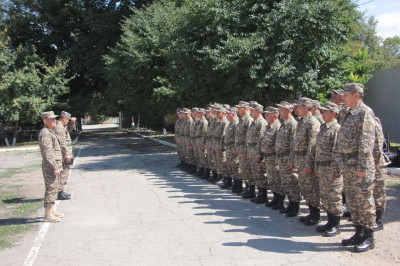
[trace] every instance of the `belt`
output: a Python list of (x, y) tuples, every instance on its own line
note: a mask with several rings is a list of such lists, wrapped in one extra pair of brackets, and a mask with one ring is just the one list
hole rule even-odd
[(253, 147), (257, 145), (259, 143), (248, 143), (246, 144), (250, 147)]
[(238, 142), (237, 141), (236, 146), (241, 146), (246, 144), (245, 141), (240, 141), (242, 142)]
[(324, 161), (322, 162), (317, 162), (317, 165), (322, 166), (327, 166), (331, 165), (331, 161)]
[(351, 153), (343, 153), (341, 154), (342, 158), (347, 159), (352, 157), (356, 157), (358, 156), (358, 152), (353, 152)]
[(278, 152), (278, 156), (281, 157), (290, 155), (290, 151), (285, 151), (287, 152), (279, 153)]
[(302, 156), (307, 155), (307, 151), (295, 151), (294, 154), (296, 156)]

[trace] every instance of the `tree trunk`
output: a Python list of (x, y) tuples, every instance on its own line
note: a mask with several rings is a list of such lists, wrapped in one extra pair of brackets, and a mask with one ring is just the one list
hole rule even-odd
[(15, 121), (15, 126), (13, 136), (13, 141), (12, 146), (15, 147), (18, 133), (19, 121), (17, 121), (16, 123)]
[(83, 119), (81, 117), (77, 117), (76, 124), (76, 128), (78, 131), (82, 131), (82, 123), (81, 119)]

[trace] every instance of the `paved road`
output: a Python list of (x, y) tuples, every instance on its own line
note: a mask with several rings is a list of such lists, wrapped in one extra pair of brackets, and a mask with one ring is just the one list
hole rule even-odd
[(182, 172), (175, 167), (178, 160), (175, 151), (156, 143), (138, 138), (132, 135), (109, 129), (109, 132), (90, 132), (83, 135), (80, 141), (84, 146), (70, 180), (68, 190), (73, 196), (71, 201), (62, 201), (58, 209), (66, 214), (61, 223), (51, 224), (34, 264), (42, 266), (53, 265), (194, 265), (347, 265), (357, 265), (357, 254), (352, 254), (338, 244), (342, 238), (351, 234), (352, 228), (346, 224), (342, 236), (328, 239), (319, 236), (313, 227), (305, 227), (295, 218), (289, 219), (265, 207), (253, 204), (215, 186)]

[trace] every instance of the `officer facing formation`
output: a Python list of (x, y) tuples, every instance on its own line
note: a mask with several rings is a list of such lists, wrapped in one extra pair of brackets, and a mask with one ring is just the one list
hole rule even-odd
[[(175, 127), (178, 153), (181, 160), (180, 167), (188, 172), (231, 191), (257, 204), (264, 203), (273, 210), (278, 210), (287, 217), (294, 217), (300, 215), (300, 202), (303, 196), (309, 209), (309, 214), (298, 219), (306, 226), (315, 225), (321, 222), (320, 213), (321, 208), (327, 212), (328, 220), (326, 224), (316, 227), (317, 231), (328, 237), (340, 234), (340, 219), (343, 214), (342, 192), (347, 196), (347, 203), (353, 224), (356, 228), (354, 236), (341, 242), (343, 246), (353, 246), (356, 253), (371, 250), (375, 245), (373, 231), (383, 229), (382, 217), (385, 209), (385, 180), (389, 161), (382, 149), (384, 139), (381, 125), (371, 109), (362, 102), (364, 92), (362, 84), (351, 83), (345, 85), (343, 90), (333, 91), (332, 101), (321, 106), (319, 102), (308, 98), (302, 97), (293, 104), (283, 101), (275, 107), (268, 105), (263, 113), (263, 106), (254, 101), (248, 102), (241, 101), (234, 107), (217, 103), (210, 105), (207, 109), (193, 108), (191, 112), (188, 108), (176, 109), (179, 118)], [(273, 194), (272, 202), (268, 202), (267, 189), (271, 190)], [(284, 202), (287, 194), (289, 203), (286, 208)], [(339, 106), (343, 100), (345, 107)], [(243, 190), (243, 180), (247, 189)], [(258, 194), (256, 197), (256, 186), (258, 186)], [(297, 116), (297, 120), (293, 117), (292, 112)]]

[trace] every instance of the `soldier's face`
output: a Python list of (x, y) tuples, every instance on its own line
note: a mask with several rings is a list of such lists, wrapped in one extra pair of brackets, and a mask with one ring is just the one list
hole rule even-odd
[(337, 104), (337, 105), (343, 101), (343, 97), (340, 95), (336, 93), (333, 93), (332, 98), (332, 100), (331, 101), (336, 104)]
[(279, 115), (281, 119), (286, 120), (288, 115), (288, 109), (281, 107), (279, 107)]
[(343, 102), (344, 100), (345, 105), (351, 108), (355, 107), (357, 105), (358, 97), (358, 93), (344, 93), (343, 98)]
[(60, 119), (60, 121), (64, 126), (68, 125), (69, 121), (70, 121), (69, 118), (64, 117)]
[(224, 118), (225, 114), (224, 112), (216, 112), (216, 115), (219, 120), (222, 120)]
[(213, 115), (216, 115), (216, 108), (214, 107), (212, 107), (211, 112)]
[(323, 119), (326, 122), (324, 123), (328, 123), (330, 122), (334, 119), (336, 118), (336, 113), (334, 112), (332, 112), (328, 110), (322, 110), (321, 112)]
[(51, 129), (55, 127), (56, 125), (56, 119), (54, 118), (47, 118), (43, 120), (44, 123), (47, 127)]
[(240, 116), (244, 116), (245, 114), (245, 108), (241, 107), (238, 107), (238, 111)]
[(302, 105), (298, 105), (297, 108), (297, 112), (299, 116), (305, 116), (308, 112), (309, 111), (308, 106)]

